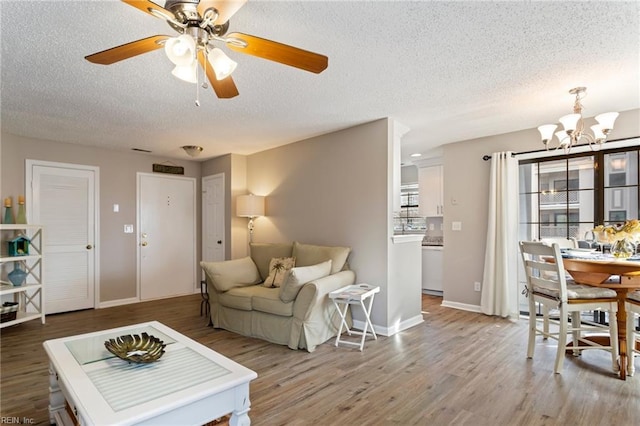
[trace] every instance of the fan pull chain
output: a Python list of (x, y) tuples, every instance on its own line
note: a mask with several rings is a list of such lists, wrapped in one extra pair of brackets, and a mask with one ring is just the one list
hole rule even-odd
[(198, 107), (200, 106), (199, 95), (199, 68), (196, 64), (196, 95), (195, 106)]
[(207, 67), (207, 61), (208, 63), (207, 54), (207, 49), (205, 48), (204, 52), (205, 60), (203, 61), (204, 63), (204, 68), (203, 79), (202, 88), (207, 89), (208, 89), (207, 76), (207, 71), (206, 73)]

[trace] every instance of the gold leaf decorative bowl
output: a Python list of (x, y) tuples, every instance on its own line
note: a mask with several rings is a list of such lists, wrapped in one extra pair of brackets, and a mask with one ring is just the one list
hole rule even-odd
[(164, 353), (164, 349), (166, 346), (163, 341), (156, 337), (143, 332), (141, 335), (126, 335), (120, 336), (114, 339), (110, 339), (104, 342), (105, 348), (111, 353), (124, 360), (137, 363), (149, 363), (157, 361)]

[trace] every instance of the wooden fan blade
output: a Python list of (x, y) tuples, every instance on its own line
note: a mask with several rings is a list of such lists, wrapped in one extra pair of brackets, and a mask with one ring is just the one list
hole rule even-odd
[(226, 38), (233, 39), (238, 39), (248, 43), (245, 48), (231, 42), (227, 43), (228, 47), (235, 51), (259, 57), (315, 73), (319, 73), (326, 69), (328, 65), (328, 59), (326, 56), (258, 37), (241, 33), (233, 33), (226, 36)]
[(203, 16), (205, 11), (210, 8), (215, 8), (218, 12), (218, 16), (214, 23), (216, 25), (221, 25), (228, 21), (246, 2), (248, 0), (200, 0), (197, 10), (201, 18)]
[(153, 16), (157, 16), (151, 13), (150, 9), (155, 9), (170, 16), (175, 16), (172, 12), (150, 1), (146, 0), (120, 0), (123, 2)]
[(142, 54), (156, 50), (163, 47), (163, 43), (161, 42), (171, 37), (170, 36), (162, 35), (157, 35), (115, 47), (86, 56), (85, 59), (93, 63), (107, 65), (117, 62)]
[(214, 91), (219, 98), (228, 99), (239, 95), (238, 90), (231, 76), (229, 76), (222, 80), (217, 80), (216, 78), (214, 69), (208, 61), (203, 51), (198, 51), (198, 60), (202, 68), (206, 70), (207, 77)]

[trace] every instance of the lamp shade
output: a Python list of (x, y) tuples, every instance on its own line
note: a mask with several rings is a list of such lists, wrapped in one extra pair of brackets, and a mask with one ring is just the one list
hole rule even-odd
[(251, 194), (249, 195), (242, 195), (237, 197), (236, 215), (242, 217), (251, 217), (264, 216), (265, 209), (264, 208), (264, 201), (265, 197)]
[(603, 130), (609, 130), (613, 129), (615, 121), (619, 114), (620, 113), (614, 112), (607, 112), (609, 113), (598, 114), (595, 118), (600, 125)]
[(203, 151), (203, 147), (195, 145), (186, 145), (181, 147), (188, 155), (192, 157), (196, 157)]
[(191, 65), (195, 60), (196, 45), (194, 39), (190, 35), (184, 34), (178, 37), (170, 38), (165, 42), (165, 52), (170, 60), (177, 66), (184, 66)]
[(602, 142), (606, 139), (606, 135), (604, 133), (600, 124), (597, 124), (590, 127), (593, 132), (595, 141), (598, 142)]
[(569, 132), (576, 130), (577, 126), (578, 120), (580, 120), (581, 116), (580, 114), (575, 113), (573, 114), (569, 114), (562, 117), (559, 120), (563, 126), (564, 127), (564, 131)]
[(197, 63), (193, 62), (191, 65), (181, 66), (176, 65), (172, 71), (172, 75), (186, 82), (191, 83), (197, 83)]
[(552, 139), (554, 132), (557, 127), (558, 126), (554, 124), (550, 124), (548, 125), (543, 125), (538, 127), (538, 131), (540, 132), (542, 140), (545, 141), (549, 141)]
[(214, 71), (217, 80), (222, 80), (231, 75), (237, 66), (237, 63), (229, 58), (222, 50), (218, 48), (213, 48), (208, 54), (208, 59)]

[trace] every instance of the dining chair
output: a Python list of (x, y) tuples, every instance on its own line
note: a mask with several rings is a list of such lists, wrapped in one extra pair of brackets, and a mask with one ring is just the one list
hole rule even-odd
[(628, 359), (627, 376), (633, 376), (635, 370), (634, 361), (634, 356), (640, 356), (640, 350), (636, 349), (638, 343), (640, 346), (640, 331), (637, 331), (635, 326), (636, 320), (640, 314), (640, 290), (637, 290), (628, 294), (626, 300), (625, 305), (627, 313), (627, 321), (626, 325), (627, 331), (627, 349)]
[(554, 243), (558, 244), (559, 248), (564, 249), (579, 248), (579, 245), (577, 239), (573, 237), (569, 238), (563, 237), (544, 237), (539, 240), (548, 244), (548, 245), (552, 245)]
[[(558, 341), (554, 370), (555, 374), (561, 372), (567, 348), (567, 339), (569, 335), (573, 338), (571, 345), (574, 355), (579, 355), (582, 350), (591, 349), (603, 349), (611, 353), (613, 371), (618, 373), (618, 339), (617, 324), (615, 320), (609, 320), (609, 328), (597, 325), (581, 324), (580, 311), (597, 310), (609, 312), (609, 318), (615, 319), (617, 310), (616, 292), (610, 289), (581, 285), (567, 279), (559, 246), (556, 242), (550, 245), (544, 242), (533, 242), (521, 241), (519, 244), (527, 279), (527, 296), (529, 300), (529, 333), (527, 357), (533, 359), (536, 336), (540, 335), (545, 339), (550, 338)], [(585, 339), (587, 333), (596, 332), (608, 332), (610, 345), (599, 345)], [(536, 313), (536, 303), (542, 305), (542, 318), (543, 328), (539, 328), (540, 321)], [(551, 318), (548, 312), (553, 309), (559, 311), (558, 318)], [(549, 331), (549, 324), (557, 325), (558, 331)]]

